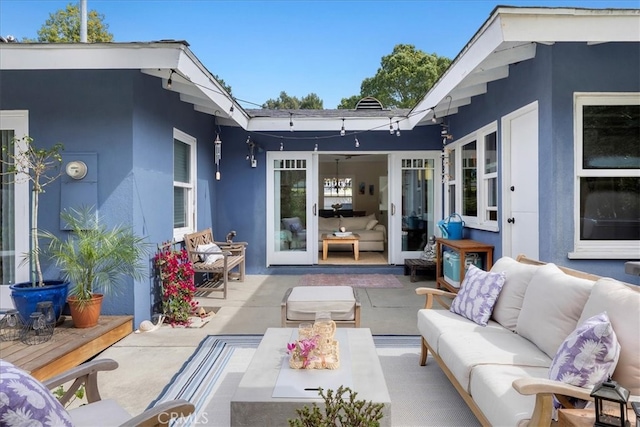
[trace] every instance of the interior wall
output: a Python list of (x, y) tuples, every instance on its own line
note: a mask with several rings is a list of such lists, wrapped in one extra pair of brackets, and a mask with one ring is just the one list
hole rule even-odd
[[(366, 211), (367, 215), (375, 213), (378, 220), (380, 215), (379, 208), (379, 177), (387, 175), (387, 162), (386, 155), (376, 156), (376, 161), (360, 161), (351, 159), (347, 161), (340, 160), (338, 170), (341, 177), (353, 176), (354, 211)], [(323, 192), (323, 178), (327, 176), (335, 177), (336, 171), (335, 156), (333, 162), (327, 162), (321, 161), (319, 164), (319, 198), (318, 203), (319, 207), (323, 206), (322, 194)], [(364, 194), (360, 194), (359, 189), (362, 182), (364, 185)]]

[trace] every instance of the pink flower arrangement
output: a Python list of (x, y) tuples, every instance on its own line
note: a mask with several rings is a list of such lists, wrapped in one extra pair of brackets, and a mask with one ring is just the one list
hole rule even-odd
[(194, 273), (192, 264), (189, 258), (188, 252), (184, 249), (178, 250), (171, 249), (171, 245), (163, 244), (161, 250), (154, 256), (154, 264), (157, 269), (162, 288), (162, 301), (163, 313), (166, 317), (166, 319), (172, 326), (179, 325), (188, 325), (190, 322), (189, 318), (196, 310), (198, 306), (198, 302), (194, 298), (196, 289), (194, 282)]
[(294, 359), (302, 360), (303, 364), (303, 369), (309, 366), (310, 362), (314, 360), (314, 351), (318, 346), (318, 336), (314, 336), (314, 337), (298, 340), (292, 343), (287, 343), (287, 353), (291, 355)]

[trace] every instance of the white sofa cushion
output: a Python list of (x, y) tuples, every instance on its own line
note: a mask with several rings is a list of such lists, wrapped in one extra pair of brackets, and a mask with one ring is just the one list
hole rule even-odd
[(512, 386), (513, 381), (519, 378), (530, 377), (546, 379), (548, 369), (543, 367), (508, 366), (489, 364), (475, 367), (471, 377), (470, 394), (492, 426), (515, 426), (524, 425), (530, 418), (535, 405), (535, 395), (521, 395)]
[(315, 320), (315, 313), (321, 311), (329, 311), (333, 320), (353, 320), (355, 317), (355, 297), (353, 288), (349, 286), (299, 286), (293, 288), (286, 302), (286, 313), (287, 319), (294, 320)]
[(640, 364), (637, 359), (640, 354), (640, 287), (630, 285), (628, 286), (611, 278), (602, 278), (596, 282), (585, 305), (579, 321), (581, 323), (596, 314), (606, 310), (621, 347), (618, 363), (613, 375), (613, 379), (636, 396), (640, 396)]
[(327, 230), (327, 232), (331, 232), (339, 230), (340, 224), (340, 218), (327, 218), (319, 217), (318, 220), (318, 229), (321, 230)]
[(439, 353), (439, 342), (440, 336), (446, 333), (503, 333), (511, 335), (513, 334), (495, 322), (490, 320), (485, 328), (457, 314), (453, 313), (448, 310), (430, 309), (422, 309), (418, 311), (418, 318), (417, 325), (420, 333), (425, 339), (434, 352)]
[(561, 344), (570, 333), (575, 329), (594, 282), (589, 280), (567, 275), (552, 263), (538, 267), (527, 288), (516, 328), (516, 332), (531, 341), (550, 357), (554, 357)]
[(368, 217), (340, 217), (340, 226), (345, 227), (346, 231), (365, 230), (367, 225), (370, 220), (376, 217), (372, 218)]
[(492, 318), (500, 324), (511, 331), (515, 331), (527, 287), (531, 279), (539, 266), (532, 265), (521, 263), (509, 257), (501, 257), (493, 266), (490, 271), (493, 272), (505, 272), (506, 277), (505, 282), (499, 296), (493, 309)]
[(92, 427), (100, 427), (117, 426), (123, 424), (133, 417), (116, 402), (111, 399), (105, 399), (93, 403), (77, 407), (69, 411), (74, 424), (73, 425), (79, 427), (85, 426)]
[(546, 354), (529, 341), (513, 333), (485, 333), (469, 332), (461, 333), (456, 330), (440, 335), (438, 350), (439, 356), (446, 362), (447, 366), (465, 391), (469, 392), (469, 380), (473, 370), (476, 366), (486, 364), (534, 366), (548, 368), (552, 360)]

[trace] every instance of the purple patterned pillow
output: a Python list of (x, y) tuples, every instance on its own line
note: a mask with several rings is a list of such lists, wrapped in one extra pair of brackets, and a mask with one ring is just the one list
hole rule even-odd
[[(555, 380), (580, 387), (591, 388), (596, 384), (605, 380), (612, 374), (617, 364), (620, 352), (620, 346), (608, 316), (605, 311), (586, 320), (575, 329), (564, 341), (559, 348), (549, 368), (549, 378)], [(554, 405), (557, 409), (562, 405), (554, 397)], [(586, 401), (579, 401), (574, 403), (579, 407), (583, 407)]]
[(49, 426), (72, 426), (72, 420), (65, 409), (46, 387), (28, 374), (7, 361), (0, 360), (0, 426), (34, 426), (38, 425)]
[(494, 306), (500, 292), (505, 282), (506, 276), (504, 272), (486, 272), (470, 264), (458, 293), (451, 304), (450, 311), (460, 315), (482, 326), (486, 326), (491, 315)]

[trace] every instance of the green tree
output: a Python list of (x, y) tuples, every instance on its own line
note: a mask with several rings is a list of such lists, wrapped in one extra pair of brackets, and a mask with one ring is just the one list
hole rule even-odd
[(232, 93), (232, 89), (230, 85), (229, 85), (220, 77), (216, 74), (214, 77), (221, 86), (230, 94)]
[(262, 108), (271, 109), (323, 109), (323, 102), (316, 93), (311, 93), (299, 99), (294, 96), (289, 96), (285, 91), (281, 91), (278, 99), (268, 99), (262, 106)]
[(435, 54), (428, 54), (409, 44), (399, 44), (394, 47), (393, 52), (389, 55), (382, 57), (381, 66), (373, 77), (364, 79), (361, 85), (361, 91), (360, 95), (343, 98), (338, 108), (353, 109), (358, 101), (363, 98), (369, 96), (375, 97), (387, 108), (411, 108), (418, 103), (446, 70), (452, 61), (448, 58), (439, 56)]
[[(38, 36), (37, 40), (27, 39), (23, 40), (27, 42), (62, 43), (80, 42), (80, 28), (81, 24), (80, 7), (78, 3), (69, 3), (65, 9), (61, 9), (49, 15), (49, 17), (38, 31)], [(113, 41), (113, 35), (108, 32), (108, 24), (104, 23), (105, 16), (92, 9), (87, 15), (87, 41), (96, 43)]]

